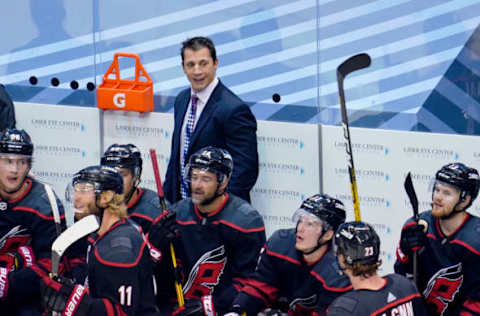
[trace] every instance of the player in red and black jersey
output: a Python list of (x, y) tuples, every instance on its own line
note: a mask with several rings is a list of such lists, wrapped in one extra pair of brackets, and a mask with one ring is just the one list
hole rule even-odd
[(334, 240), (339, 266), (349, 278), (355, 291), (348, 292), (336, 299), (328, 309), (328, 316), (342, 316), (346, 315), (365, 316), (397, 316), (404, 315), (427, 316), (428, 314), (421, 295), (413, 283), (405, 277), (397, 274), (391, 274), (381, 277), (376, 273), (381, 263), (379, 259), (380, 247), (380, 239), (372, 227), (364, 222), (350, 222), (340, 225), (335, 234)]
[(134, 144), (113, 144), (107, 148), (101, 160), (101, 164), (111, 166), (117, 169), (122, 176), (124, 185), (125, 199), (128, 210), (128, 217), (140, 225), (145, 235), (149, 230), (154, 219), (158, 217), (161, 213), (161, 209), (159, 199), (156, 192), (146, 188), (141, 188), (139, 185), (141, 178), (143, 161), (139, 150)]
[[(123, 190), (127, 208), (128, 218), (132, 220), (141, 227), (144, 234), (147, 233), (154, 219), (158, 217), (161, 213), (160, 203), (157, 193), (149, 189), (140, 187), (143, 162), (139, 149), (134, 144), (113, 144), (106, 149), (101, 159), (101, 165), (111, 166), (119, 171), (123, 179)], [(78, 281), (83, 282), (87, 272), (86, 270), (85, 259), (88, 244), (86, 238), (83, 238), (70, 247), (67, 255), (69, 259), (70, 276)], [(79, 213), (77, 209), (75, 216), (78, 219), (86, 215)]]
[[(0, 137), (0, 311), (6, 315), (40, 315), (40, 291), (38, 277), (32, 269), (32, 265), (36, 265), (41, 269), (50, 270), (51, 262), (51, 245), (56, 236), (56, 230), (52, 210), (43, 184), (27, 176), (32, 166), (33, 145), (29, 136), (24, 130), (6, 129)], [(61, 202), (57, 199), (60, 214), (63, 218), (63, 209)]]
[(478, 195), (480, 183), (478, 171), (461, 163), (451, 163), (442, 167), (436, 174), (432, 192), (432, 210), (420, 213), (418, 222), (412, 218), (407, 221), (402, 230), (401, 238), (397, 251), (397, 260), (395, 264), (395, 272), (403, 274), (412, 274), (413, 268), (412, 253), (418, 251), (418, 287), (422, 291), (431, 313), (435, 315), (480, 315), (480, 282), (478, 270), (480, 266), (480, 219), (466, 211)]
[(351, 286), (347, 277), (341, 274), (331, 247), (331, 241), (336, 228), (345, 221), (345, 210), (342, 202), (327, 195), (317, 194), (305, 200), (295, 213), (293, 218), (297, 228), (277, 230), (269, 239), (263, 250), (254, 275), (246, 284), (242, 290), (233, 301), (230, 315), (246, 313), (253, 316), (265, 308), (277, 309), (290, 315), (325, 315), (327, 308), (334, 299), (347, 291), (351, 290)]
[[(242, 199), (225, 192), (232, 170), (233, 164), (231, 156), (225, 150), (213, 147), (206, 147), (191, 156), (186, 167), (185, 175), (190, 187), (192, 197), (178, 202), (156, 220), (149, 234), (150, 243), (162, 252), (164, 265), (168, 267), (171, 263), (167, 255), (169, 242), (173, 240), (178, 258), (181, 262), (185, 278), (183, 288), (188, 305), (177, 312), (190, 314), (189, 308), (195, 309), (203, 304), (203, 312), (210, 314), (214, 312), (212, 306), (220, 315), (229, 310), (233, 299), (254, 272), (260, 251), (265, 242), (265, 230), (262, 217), (251, 205)], [(166, 267), (162, 275), (172, 274)], [(156, 274), (157, 281), (165, 278)], [(173, 297), (174, 286), (170, 285)]]
[(152, 264), (147, 243), (138, 226), (132, 223), (127, 217), (126, 206), (123, 199), (123, 179), (117, 170), (108, 166), (92, 166), (81, 170), (74, 175), (72, 182), (74, 193), (73, 197), (76, 208), (87, 214), (95, 214), (101, 218), (101, 224), (99, 230), (88, 237), (89, 245), (87, 257), (88, 272), (87, 279), (84, 285), (74, 283), (69, 280), (63, 278), (52, 280), (46, 275), (42, 275), (44, 286), (43, 301), (47, 310), (63, 313), (62, 315), (73, 315), (77, 316), (98, 315), (118, 316), (123, 315), (156, 315), (158, 311), (155, 305), (155, 300), (152, 270)]

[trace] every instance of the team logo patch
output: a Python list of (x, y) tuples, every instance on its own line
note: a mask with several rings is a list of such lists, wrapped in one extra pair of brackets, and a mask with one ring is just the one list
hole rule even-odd
[(220, 276), (222, 275), (227, 259), (224, 246), (222, 246), (207, 252), (197, 261), (190, 273), (183, 290), (186, 297), (191, 297), (196, 298), (211, 294), (214, 288), (219, 282)]
[(463, 264), (459, 263), (458, 264), (439, 270), (429, 281), (423, 294), (429, 307), (434, 310), (436, 315), (442, 315), (447, 308), (450, 302), (454, 300), (456, 294), (458, 293), (463, 282), (462, 265)]

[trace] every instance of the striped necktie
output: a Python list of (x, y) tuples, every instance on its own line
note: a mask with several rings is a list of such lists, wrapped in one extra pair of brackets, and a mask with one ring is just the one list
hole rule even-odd
[(197, 107), (198, 97), (192, 94), (191, 99), (191, 107), (189, 112), (188, 112), (185, 131), (183, 142), (183, 150), (181, 162), (181, 194), (183, 199), (189, 197), (188, 183), (184, 180), (185, 172), (185, 165), (188, 161), (187, 160), (187, 155), (191, 139), (194, 129), (195, 120)]

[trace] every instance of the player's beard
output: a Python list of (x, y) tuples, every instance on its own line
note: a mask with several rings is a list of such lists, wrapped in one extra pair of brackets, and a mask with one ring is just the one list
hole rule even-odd
[(210, 193), (205, 194), (203, 191), (203, 194), (199, 196), (198, 195), (196, 196), (192, 194), (192, 200), (195, 205), (200, 205), (204, 206), (208, 205), (214, 201), (218, 196), (216, 193), (217, 193), (217, 189), (216, 191)]
[(96, 206), (96, 202), (94, 201), (89, 201), (86, 206), (86, 207), (79, 209), (81, 208), (77, 208), (77, 206), (74, 206), (77, 211), (75, 216), (77, 219), (77, 220), (92, 214), (94, 215), (98, 215), (100, 211), (98, 207)]
[(452, 208), (452, 206), (443, 204), (444, 205), (439, 206), (432, 203), (432, 215), (437, 218), (443, 218), (449, 216), (454, 210), (455, 204)]

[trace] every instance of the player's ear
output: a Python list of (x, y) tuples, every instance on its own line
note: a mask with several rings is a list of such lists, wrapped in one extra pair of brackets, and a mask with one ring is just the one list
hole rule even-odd
[(326, 231), (323, 237), (325, 241), (329, 241), (333, 238), (334, 234), (334, 231), (330, 229)]
[(229, 181), (229, 178), (225, 176), (224, 175), (222, 183), (220, 184), (219, 189), (225, 191)]
[(471, 198), (470, 194), (466, 194), (461, 200), (461, 203), (460, 203), (462, 206), (462, 208), (469, 204), (471, 200)]

